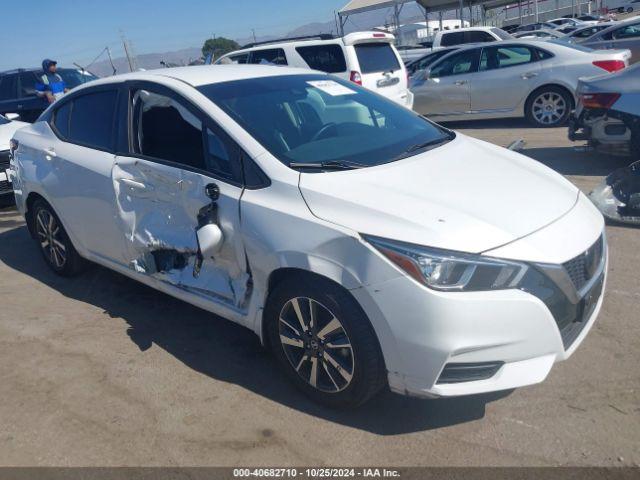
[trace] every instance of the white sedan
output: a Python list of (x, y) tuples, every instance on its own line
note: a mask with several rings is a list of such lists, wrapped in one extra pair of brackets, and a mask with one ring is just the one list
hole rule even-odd
[(386, 386), (399, 393), (425, 397), (462, 395), (520, 387), (543, 381), (555, 362), (568, 358), (587, 335), (601, 307), (606, 275), (607, 255), (603, 217), (580, 190), (555, 172), (524, 156), (441, 127), (413, 112), (346, 80), (306, 70), (267, 66), (227, 65), (178, 68), (110, 77), (76, 89), (48, 109), (38, 122), (17, 132), (13, 141), (17, 205), (48, 265), (61, 276), (80, 274), (87, 259), (252, 329), (273, 352), (286, 375), (313, 399), (334, 406), (354, 406), (365, 402)]
[(13, 190), (11, 185), (10, 170), (10, 140), (17, 130), (29, 124), (15, 120), (16, 115), (9, 114), (9, 117), (0, 115), (0, 205), (4, 206), (6, 204), (12, 202), (13, 194)]
[(597, 51), (556, 41), (516, 40), (498, 42), (494, 44), (478, 44), (461, 48), (440, 58), (423, 71), (414, 73), (410, 87), (414, 95), (414, 109), (420, 113), (441, 121), (518, 117), (526, 117), (534, 126), (547, 127), (559, 126), (566, 122), (575, 104), (575, 90), (580, 77), (599, 75), (625, 68), (629, 63), (631, 55), (630, 50), (613, 50)]

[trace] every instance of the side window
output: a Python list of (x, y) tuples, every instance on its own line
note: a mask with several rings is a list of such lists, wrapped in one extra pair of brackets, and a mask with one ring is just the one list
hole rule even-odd
[(498, 69), (529, 63), (536, 60), (530, 48), (517, 46), (512, 46), (508, 47), (499, 47), (483, 48), (479, 70), (482, 71)]
[(257, 50), (251, 52), (250, 59), (249, 63), (254, 64), (267, 64), (269, 63), (279, 65), (288, 65), (284, 50), (280, 48), (275, 49)]
[(242, 53), (244, 54), (232, 55), (223, 59), (220, 63), (227, 64), (246, 64), (248, 63), (249, 53)]
[(233, 182), (240, 182), (242, 178), (242, 173), (239, 149), (233, 142), (228, 139), (225, 134), (219, 131), (215, 131), (207, 127), (206, 130), (206, 158), (207, 170), (215, 175)]
[(65, 139), (69, 137), (69, 124), (71, 108), (71, 102), (69, 101), (64, 104), (55, 110), (54, 117), (53, 121), (55, 128), (61, 137)]
[(628, 25), (613, 32), (613, 39), (620, 39), (635, 38), (640, 37), (640, 24), (636, 24), (634, 25)]
[(20, 91), (21, 97), (28, 97), (36, 95), (36, 75), (32, 72), (23, 72), (19, 74), (20, 82)]
[(536, 49), (536, 52), (538, 60), (546, 60), (552, 58), (553, 58), (553, 54), (547, 51), (539, 49)]
[(441, 46), (449, 46), (458, 45), (464, 43), (464, 32), (454, 32), (450, 33), (443, 33), (441, 40)]
[(137, 90), (133, 96), (133, 112), (132, 117), (133, 151), (138, 154), (154, 158), (204, 170), (206, 169), (203, 146), (203, 128), (201, 120), (180, 103), (173, 98), (145, 90)]
[(0, 84), (0, 101), (11, 100), (17, 98), (17, 74), (4, 75), (6, 76), (1, 77)]
[(346, 63), (343, 51), (340, 45), (336, 44), (328, 44), (324, 45), (317, 45), (313, 46), (297, 47), (296, 50), (311, 69), (319, 70), (328, 73), (337, 73), (346, 71)]
[(478, 65), (479, 49), (473, 49), (457, 53), (445, 58), (432, 68), (431, 75), (432, 78), (438, 78), (453, 75), (457, 75), (471, 73), (477, 70)]
[(469, 31), (465, 33), (465, 43), (489, 42), (495, 41), (494, 37), (488, 33), (483, 31)]
[(72, 99), (71, 115), (68, 134), (66, 138), (72, 142), (112, 151), (113, 145), (113, 131), (114, 115), (117, 99), (117, 90), (110, 90), (86, 94)]

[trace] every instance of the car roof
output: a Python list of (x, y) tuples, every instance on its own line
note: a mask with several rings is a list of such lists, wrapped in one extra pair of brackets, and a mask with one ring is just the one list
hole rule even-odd
[(228, 65), (203, 65), (169, 68), (127, 73), (104, 78), (92, 81), (91, 86), (137, 80), (145, 80), (152, 81), (162, 78), (170, 78), (175, 79), (195, 87), (208, 84), (255, 78), (260, 78), (289, 75), (315, 74), (326, 75), (326, 73), (307, 69), (278, 66), (262, 65), (232, 64)]
[(485, 27), (480, 26), (476, 27), (470, 27), (458, 28), (446, 30), (440, 30), (436, 33), (443, 33), (441, 34), (448, 33), (458, 32), (471, 31), (490, 31), (500, 27)]

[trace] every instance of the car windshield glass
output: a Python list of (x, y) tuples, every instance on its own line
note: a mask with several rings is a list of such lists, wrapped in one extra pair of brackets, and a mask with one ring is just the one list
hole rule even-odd
[(58, 69), (57, 72), (62, 78), (66, 84), (67, 88), (73, 88), (78, 86), (82, 84), (98, 78), (94, 75), (88, 72), (82, 72), (78, 70), (72, 69)]
[(491, 32), (498, 36), (500, 39), (505, 40), (513, 39), (514, 37), (500, 28), (493, 28), (492, 27)]
[(232, 81), (201, 86), (197, 89), (221, 108), (277, 158), (285, 164), (338, 162), (367, 167), (386, 163), (419, 153), (427, 148), (432, 148), (453, 138), (452, 132), (436, 125), (405, 108), (352, 83), (324, 75), (287, 75)]

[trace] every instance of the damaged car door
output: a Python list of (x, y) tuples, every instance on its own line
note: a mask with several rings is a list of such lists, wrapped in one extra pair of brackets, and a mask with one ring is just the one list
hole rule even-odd
[(239, 202), (243, 190), (240, 148), (206, 115), (188, 101), (166, 87), (146, 82), (130, 83), (128, 116), (129, 136), (129, 153), (116, 155), (112, 176), (118, 214), (125, 237), (125, 247), (129, 268), (169, 284), (234, 308), (241, 309), (246, 298), (248, 286), (247, 264), (240, 234)]

